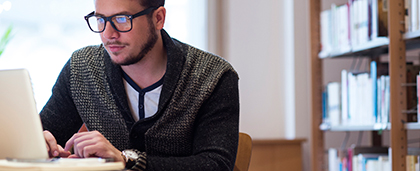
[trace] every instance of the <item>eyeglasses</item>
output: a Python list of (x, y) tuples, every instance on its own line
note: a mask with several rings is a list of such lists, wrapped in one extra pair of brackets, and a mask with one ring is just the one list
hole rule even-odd
[(95, 15), (95, 12), (92, 12), (84, 17), (89, 27), (92, 31), (96, 33), (100, 33), (104, 31), (107, 23), (107, 21), (109, 21), (114, 29), (120, 32), (128, 32), (132, 30), (132, 20), (137, 17), (148, 14), (154, 10), (158, 8), (159, 7), (151, 7), (133, 15), (127, 15), (119, 14), (108, 17), (101, 16), (99, 15)]

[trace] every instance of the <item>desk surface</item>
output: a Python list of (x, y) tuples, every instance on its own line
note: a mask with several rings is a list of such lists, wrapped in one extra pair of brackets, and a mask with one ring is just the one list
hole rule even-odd
[(38, 171), (36, 170), (43, 171), (53, 171), (51, 170), (58, 171), (56, 170), (63, 171), (91, 171), (96, 170), (94, 171), (101, 170), (105, 171), (112, 170), (123, 170), (125, 165), (121, 162), (98, 162), (93, 160), (87, 159), (66, 159), (58, 161), (45, 163), (38, 163), (18, 162), (8, 161), (3, 158), (0, 162), (0, 171), (24, 171), (29, 170), (34, 171), (32, 170)]

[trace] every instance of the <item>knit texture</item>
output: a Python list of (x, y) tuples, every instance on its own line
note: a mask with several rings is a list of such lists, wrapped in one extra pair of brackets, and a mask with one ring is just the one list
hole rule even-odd
[[(192, 150), (190, 143), (192, 142), (194, 121), (197, 113), (204, 101), (208, 98), (218, 82), (218, 79), (228, 70), (234, 70), (231, 66), (221, 58), (190, 46), (187, 53), (186, 60), (173, 96), (167, 109), (162, 116), (157, 122), (146, 134), (146, 147), (153, 149), (161, 149), (155, 154), (182, 154)], [(78, 111), (82, 119), (90, 130), (97, 130), (102, 133), (115, 146), (119, 149), (125, 149), (129, 147), (129, 133), (121, 113), (111, 92), (110, 86), (107, 80), (104, 68), (104, 51), (103, 46), (90, 46), (75, 52), (71, 60), (71, 68), (70, 85), (71, 93)], [(161, 137), (165, 137), (166, 141), (161, 141)], [(178, 113), (183, 113), (182, 117)], [(168, 140), (173, 143), (168, 144)]]
[(120, 151), (127, 149), (136, 149), (147, 154), (143, 159), (147, 171), (190, 170), (212, 171), (217, 170), (232, 170), (235, 162), (238, 139), (239, 109), (238, 75), (228, 62), (217, 56), (200, 50), (171, 38), (163, 29), (162, 38), (167, 52), (168, 60), (158, 107), (156, 114), (136, 122), (133, 118), (129, 107), (122, 77), (122, 71), (121, 67), (112, 63), (110, 57), (102, 45), (85, 47), (74, 52), (71, 58), (65, 65), (54, 86), (52, 95), (40, 114), (44, 129), (50, 131), (56, 138), (58, 143), (63, 146), (70, 137), (85, 123), (89, 131), (97, 130), (101, 133)]

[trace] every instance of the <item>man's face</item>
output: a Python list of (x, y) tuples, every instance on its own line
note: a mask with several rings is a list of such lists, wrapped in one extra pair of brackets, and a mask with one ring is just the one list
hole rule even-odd
[[(158, 38), (156, 30), (151, 18), (150, 19), (147, 14), (142, 16), (132, 19), (132, 30), (124, 33), (116, 31), (111, 25), (108, 21), (105, 29), (102, 33), (100, 33), (102, 41), (113, 62), (119, 65), (130, 65), (138, 62), (153, 48)], [(146, 9), (139, 4), (138, 0), (95, 0), (96, 14), (106, 16), (106, 17), (118, 14), (132, 15)]]

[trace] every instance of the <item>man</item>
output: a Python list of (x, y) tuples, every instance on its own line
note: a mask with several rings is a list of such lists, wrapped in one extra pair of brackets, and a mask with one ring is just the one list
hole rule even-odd
[[(73, 157), (101, 157), (125, 162), (128, 169), (141, 170), (233, 170), (238, 142), (239, 99), (238, 94), (238, 77), (232, 66), (219, 57), (205, 52), (171, 38), (163, 29), (166, 13), (163, 0), (95, 0), (95, 11), (85, 17), (91, 30), (100, 34), (102, 45), (84, 47), (74, 53), (61, 72), (53, 89), (52, 95), (40, 114), (49, 151), (50, 156)], [(84, 122), (89, 132), (76, 133)], [(73, 147), (74, 155), (68, 151)]]

